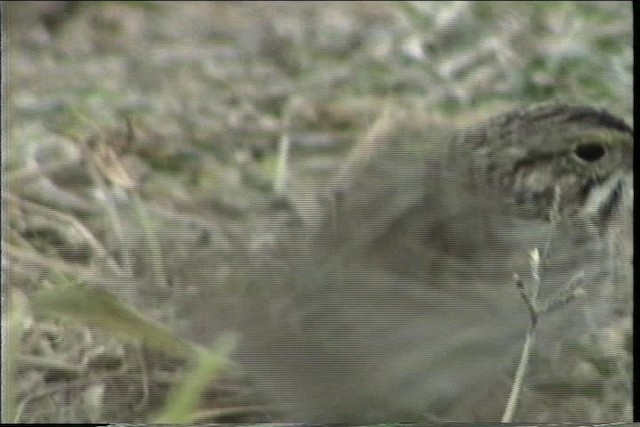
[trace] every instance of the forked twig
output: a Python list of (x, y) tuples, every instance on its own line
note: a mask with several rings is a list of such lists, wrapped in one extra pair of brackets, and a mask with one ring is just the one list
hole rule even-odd
[(529, 262), (531, 269), (532, 280), (526, 283), (522, 281), (518, 274), (514, 273), (514, 282), (527, 306), (530, 316), (530, 321), (517, 370), (507, 404), (501, 420), (502, 423), (512, 422), (521, 392), (526, 371), (535, 339), (537, 325), (541, 316), (556, 310), (572, 301), (576, 297), (586, 293), (580, 285), (584, 276), (582, 271), (577, 272), (560, 290), (546, 300), (540, 301), (538, 299), (542, 279), (543, 263), (548, 259), (553, 232), (559, 220), (560, 190), (557, 185), (554, 189), (554, 198), (550, 214), (550, 229), (543, 248), (542, 258), (537, 247), (529, 252)]

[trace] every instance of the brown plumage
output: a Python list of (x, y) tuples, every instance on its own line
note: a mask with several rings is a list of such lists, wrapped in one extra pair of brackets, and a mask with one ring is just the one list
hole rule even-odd
[(568, 345), (595, 328), (585, 319), (608, 320), (623, 303), (616, 298), (630, 290), (633, 131), (627, 124), (604, 110), (559, 104), (548, 104), (504, 114), (479, 125), (453, 132), (436, 132), (419, 123), (399, 124), (372, 136), (380, 142), (364, 161), (353, 161), (324, 199), (321, 220), (310, 228), (284, 230), (269, 256), (251, 255), (248, 291), (240, 299), (241, 314), (235, 325), (245, 337), (238, 358), (266, 394), (293, 420), (329, 422), (368, 422), (441, 419), (457, 421), (499, 420), (529, 322), (528, 310), (512, 280), (515, 272), (526, 281), (532, 280), (528, 254), (532, 249), (549, 250), (542, 269), (540, 298), (547, 298), (581, 272), (587, 298), (573, 302), (540, 320), (538, 348), (542, 352), (556, 352), (557, 346)]

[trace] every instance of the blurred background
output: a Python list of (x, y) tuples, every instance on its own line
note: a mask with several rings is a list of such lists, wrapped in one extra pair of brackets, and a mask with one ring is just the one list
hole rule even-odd
[[(606, 107), (632, 124), (633, 35), (631, 2), (142, 2), (32, 2), (3, 2), (3, 220), (5, 318), (8, 322), (3, 404), (3, 422), (148, 422), (165, 408), (169, 391), (186, 375), (182, 361), (139, 344), (121, 325), (121, 336), (103, 331), (118, 309), (98, 321), (82, 310), (74, 294), (67, 307), (77, 320), (70, 323), (42, 315), (32, 304), (38, 292), (84, 284), (108, 290), (135, 311), (192, 340), (201, 340), (213, 326), (206, 320), (206, 307), (197, 307), (203, 287), (234, 284), (234, 252), (268, 245), (273, 233), (268, 225), (282, 217), (282, 195), (313, 217), (314, 195), (329, 180), (353, 145), (388, 107), (414, 111), (428, 123), (458, 127), (515, 106), (557, 100)], [(604, 341), (588, 349), (583, 370), (610, 377), (610, 389), (594, 392), (590, 387), (574, 390), (566, 411), (589, 414), (590, 422), (631, 420), (631, 313), (623, 313)], [(205, 390), (192, 421), (251, 421), (269, 419), (269, 412), (243, 375), (225, 375)], [(546, 422), (544, 404), (556, 399), (553, 385), (529, 397), (530, 409)]]

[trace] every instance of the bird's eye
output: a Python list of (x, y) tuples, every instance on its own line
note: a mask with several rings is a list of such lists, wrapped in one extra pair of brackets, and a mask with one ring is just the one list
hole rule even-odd
[(588, 142), (586, 143), (581, 143), (576, 145), (574, 149), (574, 155), (581, 160), (589, 163), (598, 161), (605, 156), (606, 152), (604, 145), (600, 143), (596, 142)]

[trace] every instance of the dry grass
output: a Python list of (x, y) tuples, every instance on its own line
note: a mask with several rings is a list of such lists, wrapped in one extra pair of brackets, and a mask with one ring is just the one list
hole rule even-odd
[[(116, 338), (85, 319), (71, 323), (34, 311), (35, 294), (80, 286), (106, 290), (118, 297), (128, 312), (167, 326), (178, 335), (206, 345), (214, 327), (206, 322), (206, 298), (197, 297), (203, 286), (236, 286), (234, 255), (245, 244), (268, 247), (273, 235), (267, 225), (283, 215), (273, 197), (285, 193), (305, 212), (313, 211), (313, 193), (336, 172), (352, 142), (359, 139), (388, 105), (418, 111), (440, 123), (469, 123), (497, 108), (555, 98), (607, 106), (629, 120), (632, 112), (632, 18), (630, 2), (496, 3), (487, 2), (317, 3), (210, 3), (112, 2), (79, 4), (34, 2), (20, 5), (4, 4), (8, 57), (5, 105), (3, 217), (5, 330), (7, 340), (3, 422), (149, 422), (168, 407), (167, 394), (184, 377), (185, 361), (150, 348), (144, 334)], [(594, 396), (577, 389), (565, 403), (567, 413), (588, 414), (590, 421), (608, 421), (611, 413), (632, 417), (626, 378), (631, 376), (631, 313), (623, 313), (601, 341), (585, 343), (576, 375), (582, 378), (607, 377), (611, 388)], [(201, 421), (254, 421), (268, 419), (268, 411), (245, 378), (231, 370), (209, 386), (192, 418)], [(546, 389), (525, 391), (523, 398), (545, 422), (545, 408), (558, 399), (552, 382)], [(116, 326), (125, 336), (132, 323)]]

